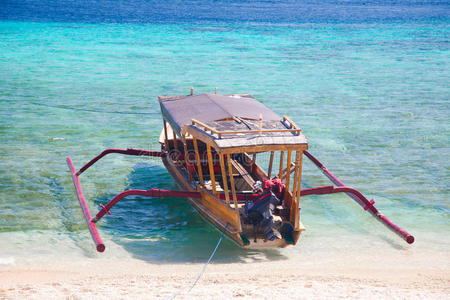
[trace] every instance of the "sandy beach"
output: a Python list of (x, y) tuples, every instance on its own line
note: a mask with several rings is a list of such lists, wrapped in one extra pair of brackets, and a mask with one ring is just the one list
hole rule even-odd
[(235, 263), (211, 263), (195, 286), (188, 292), (190, 284), (200, 271), (204, 264), (153, 264), (134, 259), (119, 260), (107, 258), (89, 259), (76, 263), (66, 261), (56, 262), (44, 269), (39, 267), (21, 268), (14, 267), (6, 268), (0, 273), (0, 299), (93, 299), (104, 297), (111, 299), (168, 299), (181, 290), (185, 291), (177, 295), (176, 299), (231, 299), (334, 299), (338, 298), (353, 299), (448, 299), (450, 291), (449, 253), (430, 256), (426, 252), (420, 255), (414, 254), (392, 252), (381, 261), (381, 253), (365, 254), (358, 256), (342, 254), (338, 258), (311, 254), (304, 257), (298, 256), (272, 261), (256, 258), (252, 261)]

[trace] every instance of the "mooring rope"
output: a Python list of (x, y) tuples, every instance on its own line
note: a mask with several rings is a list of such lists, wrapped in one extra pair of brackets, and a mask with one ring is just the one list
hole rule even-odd
[(181, 288), (175, 293), (166, 299), (168, 300), (172, 300), (173, 299), (184, 292), (188, 288), (187, 292), (190, 292), (195, 285), (203, 274), (206, 269), (206, 268), (211, 261), (223, 239), (226, 230), (228, 226), (228, 222), (224, 229), (216, 246), (210, 256), (207, 262), (206, 262), (201, 270), (196, 277), (190, 284), (185, 286)]
[(34, 101), (30, 101), (26, 103), (28, 103), (33, 105), (46, 107), (59, 109), (70, 110), (78, 111), (91, 112), (97, 113), (116, 114), (137, 115), (155, 115), (160, 113), (154, 112), (139, 112), (119, 111), (109, 111), (92, 109), (84, 108), (72, 107), (64, 106), (52, 105), (43, 103), (39, 103)]

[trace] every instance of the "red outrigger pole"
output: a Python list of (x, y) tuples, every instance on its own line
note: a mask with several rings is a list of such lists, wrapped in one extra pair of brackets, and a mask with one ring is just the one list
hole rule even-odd
[[(404, 230), (395, 224), (376, 209), (374, 205), (375, 201), (373, 199), (369, 201), (358, 191), (347, 187), (337, 178), (319, 161), (311, 154), (308, 151), (304, 151), (304, 154), (322, 171), (324, 175), (328, 177), (337, 187), (330, 186), (329, 191), (322, 194), (334, 193), (336, 190), (340, 189), (351, 197), (365, 209), (363, 210), (368, 210), (376, 219), (386, 226), (391, 230), (398, 235), (408, 243), (411, 244), (414, 242), (414, 237)], [(300, 191), (303, 193), (305, 190)]]
[(75, 168), (70, 157), (67, 157), (67, 163), (71, 172), (78, 199), (80, 203), (81, 208), (83, 212), (89, 229), (93, 240), (96, 245), (97, 252), (102, 252), (105, 250), (105, 246), (102, 241), (98, 233), (97, 229), (95, 225), (91, 220), (92, 218), (88, 207), (85, 199), (83, 193)]
[(71, 172), (74, 184), (78, 199), (90, 232), (93, 240), (96, 245), (97, 252), (102, 252), (105, 250), (105, 246), (100, 237), (86, 201), (79, 181), (79, 177), (85, 170), (91, 166), (97, 161), (106, 155), (112, 153), (116, 153), (128, 155), (143, 156), (161, 156), (165, 155), (164, 153), (155, 151), (150, 151), (139, 149), (135, 149), (130, 148), (126, 149), (107, 149), (90, 161), (85, 165), (78, 171), (76, 170), (70, 157), (66, 158), (67, 163)]
[[(189, 191), (178, 191), (158, 189), (142, 190), (133, 189), (125, 191), (117, 195), (110, 201), (106, 205), (100, 204), (101, 210), (97, 213), (95, 217), (92, 217), (83, 193), (79, 180), (79, 176), (87, 169), (104, 156), (108, 154), (114, 153), (137, 156), (144, 156), (163, 157), (168, 154), (161, 152), (130, 148), (126, 149), (107, 149), (90, 161), (77, 171), (74, 166), (70, 157), (67, 157), (67, 163), (71, 172), (78, 199), (93, 240), (96, 245), (97, 251), (102, 252), (106, 249), (98, 233), (96, 226), (96, 222), (102, 218), (105, 214), (111, 214), (110, 209), (122, 199), (131, 195), (137, 195), (149, 197), (172, 197), (195, 198), (197, 199), (202, 197), (200, 193)], [(337, 193), (346, 193), (361, 205), (364, 209), (369, 211), (374, 217), (385, 225), (410, 244), (414, 242), (414, 237), (388, 219), (377, 210), (374, 206), (374, 200), (368, 200), (357, 190), (346, 186), (329, 171), (312, 155), (308, 152), (304, 151), (305, 154), (337, 187), (331, 185), (300, 190), (301, 196), (330, 194)], [(241, 201), (246, 201), (256, 199), (260, 194), (256, 193), (254, 194), (237, 194), (237, 199)], [(219, 198), (224, 199), (226, 195), (218, 193)]]

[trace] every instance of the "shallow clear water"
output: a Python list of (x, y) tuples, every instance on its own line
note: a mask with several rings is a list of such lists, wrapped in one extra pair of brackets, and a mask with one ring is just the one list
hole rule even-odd
[[(310, 151), (344, 182), (359, 189), (368, 197), (375, 199), (377, 208), (416, 237), (416, 244), (409, 246), (374, 220), (346, 195), (302, 197), (302, 221), (308, 229), (296, 247), (264, 252), (242, 250), (227, 240), (216, 255), (218, 260), (239, 261), (263, 255), (271, 259), (281, 259), (297, 253), (353, 251), (388, 248), (398, 251), (417, 251), (424, 248), (446, 252), (450, 246), (446, 236), (450, 228), (449, 173), (449, 52), (448, 4), (438, 2), (391, 4), (371, 2), (365, 7), (356, 2), (328, 2), (322, 7), (313, 0), (305, 7), (295, 2), (252, 2), (246, 6), (235, 3), (227, 8), (228, 12), (213, 18), (212, 13), (225, 6), (222, 1), (209, 5), (194, 2), (191, 14), (173, 4), (170, 11), (158, 6), (158, 19), (150, 13), (134, 15), (132, 7), (120, 9), (122, 18), (108, 9), (109, 1), (97, 1), (89, 11), (81, 1), (68, 15), (58, 4), (44, 14), (45, 4), (33, 14), (34, 0), (16, 6), (5, 0), (0, 26), (0, 265), (27, 258), (96, 257), (74, 190), (64, 158), (70, 154), (77, 168), (107, 147), (157, 149), (161, 122), (157, 95), (187, 94), (192, 86), (196, 93), (211, 92), (218, 86), (220, 93), (249, 93), (281, 115), (286, 114), (301, 126), (309, 141)], [(214, 246), (220, 234), (200, 217), (184, 199), (148, 199), (137, 197), (119, 203), (99, 225), (111, 255), (136, 257), (148, 261), (194, 262), (204, 260)], [(129, 188), (176, 188), (159, 159), (124, 157), (111, 155), (80, 177), (90, 206), (93, 210), (119, 192)], [(310, 162), (304, 161), (303, 188), (330, 184)]]

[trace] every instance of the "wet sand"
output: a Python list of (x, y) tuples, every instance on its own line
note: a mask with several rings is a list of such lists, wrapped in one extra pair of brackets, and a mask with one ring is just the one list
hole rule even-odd
[(422, 253), (421, 255), (392, 251), (382, 259), (382, 252), (358, 256), (342, 254), (334, 257), (318, 254), (291, 257), (287, 259), (275, 261), (254, 261), (234, 263), (211, 263), (195, 286), (188, 292), (190, 285), (202, 268), (204, 264), (156, 264), (134, 259), (117, 260), (106, 257), (75, 262), (54, 262), (46, 267), (32, 266), (28, 268), (11, 266), (0, 271), (0, 299), (90, 299), (104, 297), (111, 299), (168, 299), (183, 288), (183, 293), (177, 295), (176, 299), (231, 299), (332, 299), (336, 298), (355, 299), (448, 299), (450, 295), (449, 253)]

